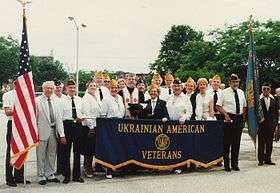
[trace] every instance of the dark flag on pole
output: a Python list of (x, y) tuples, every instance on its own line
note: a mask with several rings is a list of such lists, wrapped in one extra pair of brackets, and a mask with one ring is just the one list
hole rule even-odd
[(252, 16), (250, 16), (249, 25), (249, 54), (247, 68), (246, 90), (246, 95), (248, 107), (248, 127), (250, 136), (254, 138), (256, 137), (259, 125), (259, 123), (263, 121), (264, 119), (262, 108), (260, 101), (259, 80), (259, 74), (257, 61), (256, 56), (256, 52), (254, 39), (252, 29)]
[(25, 10), (23, 10), (23, 22), (22, 39), (20, 49), (20, 58), (15, 89), (16, 91), (15, 102), (13, 110), (12, 125), (11, 151), (11, 163), (15, 168), (20, 169), (23, 165), (27, 157), (28, 153), (30, 149), (38, 144), (38, 136), (36, 120), (35, 105), (35, 93), (32, 75), (31, 67), (29, 62), (30, 60), (27, 33), (26, 23)]

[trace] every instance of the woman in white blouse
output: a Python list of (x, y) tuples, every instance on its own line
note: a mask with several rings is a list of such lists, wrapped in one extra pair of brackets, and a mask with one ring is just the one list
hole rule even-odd
[[(102, 100), (102, 108), (103, 112), (102, 114), (106, 116), (108, 118), (123, 118), (125, 114), (125, 107), (123, 103), (123, 98), (119, 95), (117, 94), (118, 90), (118, 84), (116, 80), (111, 80), (109, 84), (110, 96), (107, 97)], [(112, 170), (108, 168), (106, 170), (106, 178), (110, 179), (113, 177), (112, 174)]]
[(117, 93), (118, 89), (118, 84), (116, 80), (111, 80), (109, 84), (110, 96), (107, 97), (102, 100), (102, 105), (103, 115), (104, 115), (108, 118), (123, 118), (125, 114), (125, 108), (123, 102), (123, 98)]
[(86, 117), (86, 118), (82, 123), (84, 127), (83, 129), (84, 131), (84, 149), (84, 166), (85, 176), (90, 178), (93, 177), (93, 169), (92, 167), (93, 157), (95, 153), (95, 136), (96, 118), (101, 116), (102, 112), (101, 106), (101, 102), (98, 97), (95, 96), (97, 85), (94, 81), (90, 81), (87, 85), (87, 91), (85, 94), (82, 99), (82, 112)]
[(212, 99), (211, 95), (210, 95), (206, 93), (207, 89), (208, 82), (207, 79), (203, 78), (199, 78), (197, 82), (198, 87), (199, 91), (199, 94), (197, 94), (196, 99), (196, 111), (195, 109), (196, 116), (196, 120), (215, 120), (213, 103), (213, 99)]

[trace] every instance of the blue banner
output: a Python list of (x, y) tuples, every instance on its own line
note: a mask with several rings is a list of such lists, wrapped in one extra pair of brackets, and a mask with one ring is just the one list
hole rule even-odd
[(206, 168), (222, 160), (223, 148), (223, 121), (188, 121), (184, 124), (179, 124), (178, 121), (169, 121), (165, 123), (158, 120), (141, 120), (106, 118), (98, 118), (96, 132), (96, 162), (114, 170), (118, 170), (125, 166), (132, 164), (146, 168), (162, 170), (171, 170), (192, 163)]

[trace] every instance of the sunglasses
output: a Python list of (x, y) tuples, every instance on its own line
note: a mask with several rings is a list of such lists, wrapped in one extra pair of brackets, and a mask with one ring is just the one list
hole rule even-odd
[(104, 83), (109, 83), (111, 81), (105, 80)]

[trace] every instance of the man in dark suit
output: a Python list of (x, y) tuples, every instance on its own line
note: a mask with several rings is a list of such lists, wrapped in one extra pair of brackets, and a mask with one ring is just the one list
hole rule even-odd
[(278, 113), (276, 105), (276, 102), (274, 98), (270, 93), (271, 93), (271, 85), (268, 83), (264, 83), (262, 86), (262, 93), (260, 97), (261, 99), (261, 103), (264, 116), (264, 120), (260, 125), (258, 132), (258, 158), (259, 164), (257, 165), (261, 166), (265, 164), (271, 165), (275, 165), (276, 164), (271, 161), (271, 156), (273, 145), (273, 139), (274, 131), (276, 127), (278, 120)]
[(159, 119), (165, 121), (166, 121), (169, 119), (169, 115), (166, 106), (166, 102), (158, 98), (159, 94), (159, 88), (155, 85), (151, 85), (149, 91), (149, 93), (151, 97), (152, 98), (146, 101), (147, 106), (144, 108), (143, 113), (141, 118), (152, 119)]

